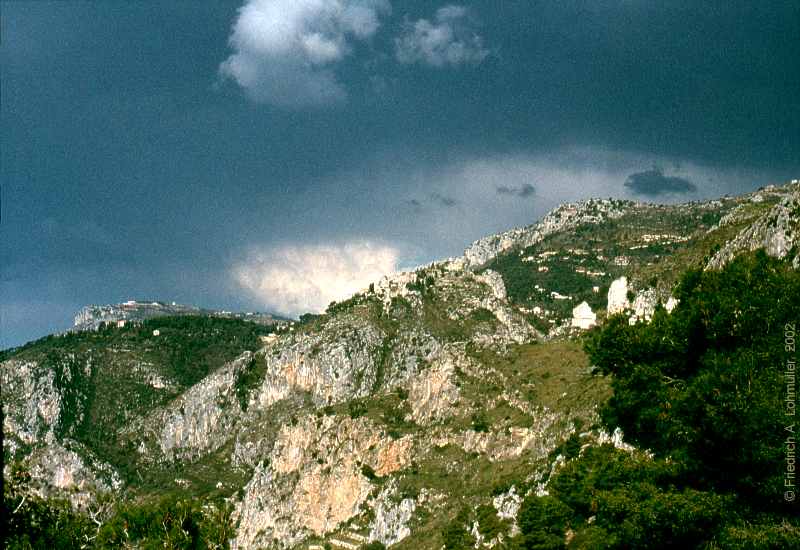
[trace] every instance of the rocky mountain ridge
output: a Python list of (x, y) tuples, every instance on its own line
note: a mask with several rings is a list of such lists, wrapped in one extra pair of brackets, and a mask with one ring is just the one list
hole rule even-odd
[(268, 313), (252, 312), (238, 312), (206, 309), (172, 302), (129, 300), (120, 304), (92, 305), (84, 306), (74, 317), (72, 330), (97, 330), (104, 324), (124, 324), (130, 322), (138, 322), (159, 317), (178, 316), (205, 316), (238, 319), (266, 325), (276, 325), (285, 324), (287, 320)]
[[(610, 441), (625, 449), (621, 432), (611, 436), (598, 428), (597, 407), (611, 395), (607, 380), (593, 372), (577, 338), (588, 326), (573, 322), (591, 313), (599, 324), (610, 314), (624, 312), (632, 323), (648, 320), (659, 305), (667, 306), (679, 272), (694, 264), (714, 269), (738, 251), (763, 246), (773, 256), (786, 257), (797, 253), (798, 185), (788, 185), (715, 201), (668, 206), (601, 199), (560, 206), (537, 224), (477, 241), (458, 259), (435, 262), (412, 272), (391, 275), (307, 322), (275, 329), (275, 335), (251, 333), (234, 324), (170, 327), (166, 320), (150, 319), (144, 325), (48, 339), (5, 354), (1, 366), (8, 457), (28, 462), (41, 491), (67, 493), (76, 505), (87, 507), (101, 494), (111, 492), (133, 500), (168, 491), (205, 499), (222, 499), (232, 505), (236, 532), (232, 548), (309, 548), (328, 544), (347, 549), (372, 540), (399, 548), (442, 548), (441, 530), (463, 504), (492, 507), (505, 527), (487, 539), (475, 528), (485, 547), (495, 547), (514, 533), (519, 502), (526, 492), (544, 492), (549, 474), (558, 466), (559, 446), (574, 436), (585, 446)], [(226, 348), (219, 361), (195, 370), (195, 354), (181, 364), (181, 356), (165, 351), (176, 342), (238, 341), (243, 344)], [(118, 399), (112, 408), (102, 399), (110, 384)], [(174, 334), (172, 345), (161, 337)]]

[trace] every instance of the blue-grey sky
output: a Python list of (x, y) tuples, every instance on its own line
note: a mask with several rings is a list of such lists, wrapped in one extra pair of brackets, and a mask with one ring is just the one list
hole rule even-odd
[(646, 2), (636, 0), (459, 2), (368, 0), (294, 0), (176, 1), (159, 2), (2, 2), (0, 60), (2, 224), (2, 278), (0, 282), (0, 348), (66, 328), (80, 305), (147, 297), (209, 307), (281, 311), (290, 314), (316, 309), (385, 272), (460, 253), (469, 242), (489, 233), (532, 222), (559, 202), (599, 195), (674, 202), (745, 191), (800, 175), (800, 6), (796, 1)]

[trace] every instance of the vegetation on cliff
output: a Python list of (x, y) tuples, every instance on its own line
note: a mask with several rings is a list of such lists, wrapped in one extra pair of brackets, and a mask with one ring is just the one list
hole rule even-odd
[(676, 292), (681, 304), (669, 315), (661, 309), (651, 323), (630, 325), (622, 316), (613, 317), (587, 341), (587, 352), (602, 373), (611, 375), (614, 394), (600, 412), (606, 427), (622, 426), (629, 441), (650, 452), (619, 450), (610, 445), (585, 449), (550, 480), (548, 496), (526, 498), (520, 513), (522, 549), (575, 548), (797, 548), (800, 535), (796, 506), (784, 497), (788, 442), (792, 437), (793, 416), (786, 416), (786, 364), (797, 357), (793, 345), (800, 294), (800, 275), (785, 262), (773, 259), (760, 252), (740, 257), (721, 272), (692, 270), (684, 274)]

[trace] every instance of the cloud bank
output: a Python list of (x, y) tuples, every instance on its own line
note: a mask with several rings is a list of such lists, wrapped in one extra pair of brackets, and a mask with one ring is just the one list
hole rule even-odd
[(501, 195), (508, 195), (525, 198), (535, 195), (535, 188), (530, 184), (525, 183), (517, 187), (510, 187), (506, 185), (501, 185), (496, 187), (496, 192)]
[(220, 65), (220, 74), (237, 82), (252, 99), (285, 107), (300, 107), (326, 104), (344, 99), (346, 91), (336, 78), (333, 67), (350, 53), (356, 42), (365, 40), (374, 35), (380, 24), (380, 17), (391, 10), (388, 0), (249, 0), (240, 10), (229, 41), (234, 53)]
[(660, 168), (654, 168), (650, 170), (636, 173), (629, 175), (624, 185), (631, 189), (637, 194), (654, 197), (664, 194), (677, 193), (688, 193), (696, 191), (696, 185), (687, 179), (682, 177), (672, 176), (665, 176)]
[(399, 252), (395, 248), (365, 240), (340, 244), (318, 245), (293, 245), (274, 248), (252, 248), (244, 260), (232, 268), (231, 273), (236, 282), (254, 295), (269, 309), (284, 315), (297, 316), (306, 312), (322, 312), (333, 301), (340, 301), (378, 281), (380, 277), (398, 270)]
[(420, 63), (435, 67), (452, 66), (467, 64), (478, 64), (486, 58), (489, 52), (484, 46), (482, 38), (469, 28), (468, 13), (464, 6), (448, 5), (437, 10), (433, 22), (426, 19), (420, 19), (413, 23), (407, 23), (403, 35), (395, 40), (395, 50), (397, 61), (406, 64)]

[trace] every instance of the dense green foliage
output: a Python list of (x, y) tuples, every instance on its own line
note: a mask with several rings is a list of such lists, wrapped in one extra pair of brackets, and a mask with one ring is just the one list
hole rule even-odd
[(184, 500), (170, 494), (154, 502), (120, 503), (115, 506), (97, 506), (93, 514), (75, 511), (67, 500), (42, 498), (29, 488), (30, 475), (17, 463), (5, 485), (2, 512), (6, 519), (5, 547), (11, 549), (35, 549), (126, 548), (190, 550), (199, 549), (223, 549), (229, 547), (229, 540), (234, 537), (233, 523), (231, 519), (232, 506), (224, 503), (207, 503), (202, 507), (198, 500)]
[(6, 532), (4, 533), (5, 547), (11, 549), (49, 548), (68, 549), (79, 549), (94, 535), (95, 525), (84, 515), (74, 512), (69, 502), (61, 499), (43, 499), (25, 489), (30, 481), (29, 473), (16, 465), (11, 470), (10, 476), (5, 480), (2, 511)]
[(684, 275), (676, 293), (681, 303), (670, 315), (661, 309), (650, 324), (630, 325), (625, 317), (613, 317), (587, 341), (587, 352), (603, 374), (612, 374), (614, 395), (600, 413), (607, 428), (622, 427), (628, 439), (653, 453), (619, 451), (610, 446), (588, 449), (566, 464), (549, 482), (549, 497), (527, 497), (520, 514), (522, 548), (564, 548), (600, 548), (800, 548), (800, 531), (795, 504), (783, 499), (789, 417), (785, 415), (786, 385), (783, 374), (788, 360), (795, 358), (794, 346), (786, 346), (786, 334), (794, 335), (794, 324), (800, 304), (800, 275), (787, 264), (758, 253), (740, 257), (722, 271), (690, 271)]
[[(201, 380), (211, 372), (225, 363), (232, 360), (246, 350), (254, 351), (261, 346), (259, 337), (274, 332), (271, 327), (236, 319), (196, 316), (184, 316), (149, 320), (138, 327), (132, 327), (134, 337), (140, 340), (148, 340), (148, 350), (154, 363), (168, 365), (175, 377), (183, 386), (188, 387)], [(153, 329), (158, 329), (161, 334), (157, 337), (152, 336)]]
[(445, 550), (463, 550), (474, 547), (475, 542), (474, 538), (467, 529), (467, 524), (471, 516), (470, 508), (463, 507), (458, 513), (443, 529), (441, 533)]
[[(112, 349), (130, 349), (141, 355), (143, 359), (165, 368), (165, 373), (176, 379), (184, 388), (192, 385), (226, 362), (231, 360), (245, 350), (254, 350), (260, 347), (258, 337), (273, 332), (272, 327), (237, 319), (208, 316), (176, 316), (150, 319), (140, 323), (131, 323), (122, 328), (109, 325), (96, 331), (69, 332), (59, 335), (51, 335), (19, 347), (0, 352), (0, 361), (12, 358), (56, 358), (63, 355), (81, 355), (92, 352), (97, 353)], [(157, 337), (152, 334), (156, 328), (161, 333)]]
[(97, 548), (111, 548), (128, 547), (134, 543), (138, 548), (153, 549), (163, 548), (170, 549), (221, 549), (229, 547), (229, 540), (235, 536), (230, 516), (232, 511), (231, 506), (209, 507), (204, 508), (195, 500), (183, 500), (172, 497), (166, 497), (154, 503), (120, 505), (115, 511), (114, 515), (100, 528), (95, 543)]
[[(605, 261), (597, 260), (595, 256), (577, 256), (564, 249), (557, 250), (557, 254), (539, 263), (526, 261), (527, 257), (534, 256), (546, 249), (544, 243), (526, 248), (519, 253), (501, 254), (486, 267), (501, 273), (510, 300), (515, 303), (528, 306), (539, 305), (551, 310), (557, 310), (564, 314), (571, 313), (571, 309), (585, 299), (594, 310), (605, 308), (605, 298), (611, 278), (621, 273), (621, 268), (611, 265)], [(556, 300), (549, 294), (553, 290), (561, 294), (571, 296), (573, 300)], [(602, 277), (593, 277), (575, 270), (580, 269), (590, 272), (602, 272), (607, 274)], [(601, 286), (601, 292), (594, 293), (591, 288), (596, 285)], [(539, 272), (539, 267), (547, 270)], [(542, 290), (536, 289), (537, 284)]]
[(783, 505), (782, 488), (787, 419), (783, 401), (786, 396), (784, 372), (787, 360), (795, 355), (784, 348), (785, 328), (793, 327), (800, 304), (800, 275), (788, 266), (761, 253), (740, 258), (722, 272), (690, 271), (683, 279), (676, 293), (682, 304), (670, 315), (660, 311), (650, 325), (630, 326), (620, 318), (612, 319), (586, 348), (598, 368), (614, 376), (614, 395), (602, 413), (607, 426), (621, 426), (631, 440), (661, 456), (680, 460), (703, 486), (736, 491), (748, 497), (752, 503), (772, 510)]

